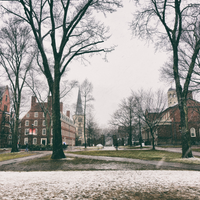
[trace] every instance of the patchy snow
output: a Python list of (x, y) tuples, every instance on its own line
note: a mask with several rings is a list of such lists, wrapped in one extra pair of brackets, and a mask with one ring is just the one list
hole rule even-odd
[[(167, 192), (176, 191), (177, 195), (180, 193), (185, 195), (189, 199), (199, 199), (200, 195), (200, 172), (194, 171), (149, 171), (151, 170), (143, 171), (73, 171), (35, 172), (0, 172), (0, 199), (4, 200), (17, 199), (21, 200), (22, 199), (52, 199), (56, 200), (67, 199), (94, 199), (95, 195), (101, 195), (102, 199), (107, 199), (102, 196), (108, 191), (124, 191), (138, 192), (136, 191), (145, 192)], [(122, 199), (118, 197), (117, 199)]]

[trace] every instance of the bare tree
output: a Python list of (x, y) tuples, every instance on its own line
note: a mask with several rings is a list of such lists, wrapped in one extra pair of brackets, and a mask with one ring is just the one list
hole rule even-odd
[(132, 29), (134, 34), (140, 37), (144, 37), (146, 39), (154, 39), (156, 43), (157, 48), (166, 47), (166, 49), (172, 52), (173, 59), (173, 64), (172, 66), (178, 100), (181, 119), (182, 139), (182, 157), (192, 157), (191, 145), (188, 127), (187, 116), (187, 99), (188, 89), (190, 84), (191, 78), (200, 47), (200, 38), (195, 34), (191, 35), (194, 42), (193, 45), (193, 49), (191, 59), (189, 62), (189, 66), (186, 72), (186, 78), (182, 85), (179, 70), (180, 70), (179, 55), (179, 47), (184, 45), (184, 39), (186, 39), (184, 33), (189, 33), (192, 29), (194, 32), (199, 20), (199, 9), (200, 5), (198, 1), (187, 2), (178, 0), (171, 0), (173, 1), (165, 0), (147, 0), (144, 4), (140, 4), (140, 9), (135, 15), (135, 17), (132, 23)]
[(166, 100), (165, 96), (161, 90), (156, 91), (158, 92), (152, 92), (151, 90), (147, 91), (141, 90), (137, 92), (132, 92), (132, 97), (134, 98), (135, 104), (135, 119), (138, 121), (142, 121), (144, 125), (143, 124), (143, 129), (145, 129), (145, 126), (148, 131), (150, 131), (152, 138), (153, 151), (154, 149), (155, 151), (155, 141), (154, 143), (155, 137), (155, 133), (158, 126), (161, 122), (163, 116), (162, 115), (166, 107)]
[[(95, 21), (94, 12), (113, 12), (117, 7), (121, 7), (121, 3), (120, 0), (89, 0), (87, 1), (83, 0), (79, 1), (73, 0), (42, 0), (38, 2), (37, 0), (22, 0), (10, 1), (12, 3), (12, 7), (6, 6), (1, 6), (9, 13), (11, 13), (19, 17), (25, 21), (30, 25), (37, 44), (39, 49), (42, 62), (41, 68), (40, 68), (46, 77), (52, 95), (53, 103), (53, 150), (52, 159), (56, 159), (65, 157), (62, 147), (61, 127), (59, 102), (60, 100), (60, 82), (62, 77), (71, 61), (77, 58), (84, 59), (84, 54), (92, 54), (100, 52), (109, 52), (110, 49), (101, 48), (101, 44), (109, 38), (106, 34), (108, 30), (102, 23)], [(11, 9), (16, 5), (18, 9)]]
[(86, 78), (83, 83), (81, 85), (81, 94), (84, 100), (83, 99), (84, 104), (83, 108), (84, 107), (83, 115), (84, 113), (84, 133), (85, 147), (86, 149), (86, 144), (87, 146), (86, 141), (86, 109), (88, 105), (88, 102), (94, 101), (94, 99), (92, 95), (93, 90), (93, 86), (92, 83), (90, 83)]
[(18, 140), (19, 119), (21, 100), (22, 91), (24, 87), (24, 84), (26, 80), (28, 71), (29, 71), (33, 62), (34, 56), (34, 48), (30, 45), (32, 45), (30, 33), (30, 29), (20, 20), (15, 18), (9, 20), (5, 25), (5, 27), (1, 29), (0, 34), (0, 64), (4, 69), (10, 82), (12, 94), (12, 101), (13, 109), (11, 113), (11, 117), (14, 118), (11, 123), (12, 137), (12, 152), (18, 152), (17, 144)]
[(98, 136), (99, 131), (98, 130), (98, 126), (94, 119), (94, 117), (92, 113), (93, 112), (89, 112), (87, 115), (86, 125), (87, 131), (87, 142), (88, 146), (92, 146), (90, 145), (95, 144), (95, 142)]
[(119, 109), (113, 114), (110, 122), (109, 123), (114, 126), (116, 126), (118, 127), (118, 131), (124, 132), (126, 134), (128, 131), (128, 145), (132, 146), (132, 134), (135, 124), (135, 118), (134, 120), (135, 114), (135, 101), (133, 96), (129, 96), (131, 97), (125, 98), (123, 99), (119, 105)]

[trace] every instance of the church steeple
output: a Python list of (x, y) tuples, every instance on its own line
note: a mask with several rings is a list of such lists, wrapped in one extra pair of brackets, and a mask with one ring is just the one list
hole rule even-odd
[(83, 115), (82, 103), (80, 89), (79, 89), (77, 102), (76, 109), (76, 115)]

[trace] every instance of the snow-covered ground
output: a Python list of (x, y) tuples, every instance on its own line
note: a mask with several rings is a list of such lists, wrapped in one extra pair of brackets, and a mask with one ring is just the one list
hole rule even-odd
[[(65, 199), (105, 199), (107, 198), (105, 194), (109, 191), (113, 191), (113, 194), (117, 194), (118, 198), (111, 198), (114, 199), (124, 199), (122, 193), (127, 191), (136, 192), (138, 191), (143, 192), (176, 192), (177, 196), (182, 195), (189, 199), (200, 199), (200, 172), (194, 171), (137, 171), (69, 171), (65, 172), (61, 171), (47, 172), (0, 172), (0, 199), (4, 200), (17, 199), (50, 199), (58, 200)], [(97, 198), (98, 195), (102, 198)], [(118, 193), (115, 191), (122, 191)]]

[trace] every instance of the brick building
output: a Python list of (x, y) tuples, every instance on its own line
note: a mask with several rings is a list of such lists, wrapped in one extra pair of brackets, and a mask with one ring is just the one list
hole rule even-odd
[(8, 86), (2, 86), (4, 87), (0, 87), (0, 146), (1, 148), (6, 147), (8, 147), (8, 145), (11, 145), (12, 141), (12, 136), (9, 131), (9, 121), (10, 103), (10, 99), (9, 90)]
[[(156, 127), (154, 134), (155, 142), (156, 145), (163, 144), (181, 144), (181, 140), (180, 119), (180, 112), (178, 107), (178, 103), (175, 89), (170, 88), (168, 91), (168, 108), (164, 110), (161, 114), (158, 115), (162, 117), (163, 118), (159, 119), (159, 123)], [(190, 132), (190, 136), (192, 144), (200, 144), (200, 102), (197, 101), (193, 99), (192, 92), (190, 91), (189, 90), (187, 103), (188, 113), (188, 128)], [(149, 130), (144, 127), (142, 131), (142, 138), (146, 143), (150, 143), (152, 142), (152, 138), (150, 133)], [(147, 113), (150, 114), (151, 116), (151, 113)]]
[[(52, 101), (51, 97), (48, 97), (48, 101), (44, 103), (40, 103), (36, 101), (36, 97), (32, 96), (31, 104), (31, 108), (22, 119), (21, 122), (21, 127), (20, 144), (23, 145), (27, 143), (30, 145), (31, 144), (37, 145), (41, 144), (45, 145), (54, 143), (53, 142), (53, 129), (51, 117), (52, 109)], [(60, 105), (61, 127), (62, 138), (62, 142), (68, 145), (75, 145), (75, 127), (73, 122), (70, 118), (70, 113), (68, 110), (66, 114), (67, 115), (63, 114), (63, 104), (61, 101)]]

